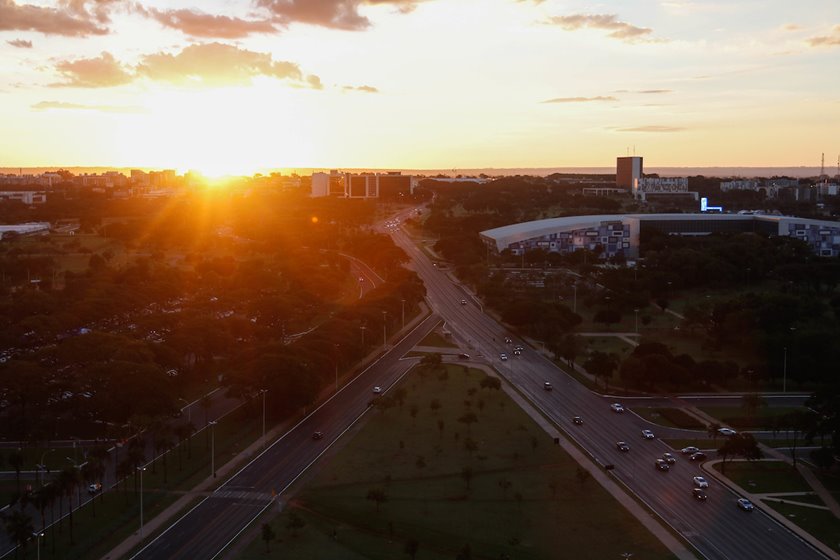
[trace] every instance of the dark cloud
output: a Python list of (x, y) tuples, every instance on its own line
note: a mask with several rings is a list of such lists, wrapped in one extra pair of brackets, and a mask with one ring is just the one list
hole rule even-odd
[(122, 85), (129, 83), (133, 80), (132, 74), (108, 52), (103, 52), (100, 57), (59, 62), (55, 67), (66, 81), (52, 84), (55, 87), (84, 87), (89, 88), (110, 87)]
[(212, 15), (189, 9), (171, 10), (165, 11), (152, 8), (146, 9), (137, 7), (137, 11), (157, 21), (167, 27), (176, 29), (188, 35), (196, 37), (235, 39), (246, 37), (251, 34), (266, 33), (273, 33), (278, 30), (270, 20), (248, 20), (220, 15)]
[(840, 25), (836, 25), (832, 30), (831, 35), (817, 36), (807, 39), (808, 44), (813, 47), (829, 47), (840, 46)]
[(595, 96), (593, 97), (568, 97), (556, 98), (543, 101), (542, 103), (576, 103), (593, 102), (614, 101), (618, 101), (618, 98), (611, 96)]
[[(87, 11), (86, 4), (90, 3), (78, 0), (59, 2), (58, 8), (36, 6), (27, 4), (17, 4), (15, 0), (0, 0), (0, 31), (35, 31), (50, 35), (79, 36), (102, 35), (108, 33), (108, 29), (98, 24), (99, 18), (99, 12), (94, 11), (93, 15)], [(112, 2), (93, 2), (103, 10)]]
[(686, 128), (681, 127), (654, 125), (648, 125), (646, 126), (620, 128), (614, 129), (619, 132), (633, 132), (656, 133), (670, 133), (684, 131)]
[(376, 87), (365, 85), (360, 86), (344, 86), (342, 89), (346, 91), (356, 91), (368, 93), (379, 93), (379, 91)]
[(297, 64), (285, 61), (275, 61), (270, 54), (251, 51), (234, 46), (215, 42), (188, 46), (177, 54), (159, 53), (144, 56), (136, 69), (137, 74), (153, 80), (185, 85), (215, 86), (243, 84), (249, 84), (256, 76), (266, 76), (289, 81), (292, 85), (319, 89), (323, 87), (318, 76), (305, 76)]
[(286, 25), (297, 22), (337, 29), (350, 30), (362, 30), (368, 28), (371, 24), (369, 20), (358, 12), (360, 6), (369, 5), (390, 5), (395, 7), (401, 12), (406, 13), (412, 11), (421, 0), (256, 0), (257, 5), (267, 9), (276, 19), (279, 24)]
[(573, 14), (566, 16), (556, 16), (548, 18), (548, 23), (558, 26), (566, 30), (571, 31), (587, 28), (610, 31), (607, 36), (627, 42), (636, 42), (651, 41), (652, 29), (640, 27), (618, 20), (616, 14)]
[(6, 42), (13, 47), (20, 48), (26, 48), (31, 49), (33, 46), (32, 42), (30, 41), (20, 39), (10, 40)]
[(53, 101), (43, 101), (31, 106), (31, 108), (40, 111), (53, 109), (68, 110), (76, 110), (93, 111), (111, 113), (140, 113), (144, 112), (144, 108), (133, 106), (118, 106), (96, 105), (91, 105), (72, 103)]

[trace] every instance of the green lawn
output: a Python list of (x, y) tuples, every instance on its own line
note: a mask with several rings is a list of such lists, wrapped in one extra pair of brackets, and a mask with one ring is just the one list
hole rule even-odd
[[(754, 418), (749, 418), (745, 409), (740, 406), (720, 406), (718, 407), (699, 407), (700, 410), (711, 416), (720, 420), (722, 424), (728, 425), (736, 429), (761, 429), (770, 428), (773, 419), (795, 411), (805, 411), (806, 409), (802, 407), (770, 407), (764, 406), (757, 409), (754, 414)], [(784, 435), (784, 430), (779, 434)]]
[(770, 502), (765, 502), (765, 504), (783, 515), (788, 519), (815, 537), (836, 552), (840, 554), (840, 520), (829, 511), (793, 505), (788, 503)]
[(787, 501), (794, 502), (798, 502), (824, 506), (825, 502), (816, 494), (803, 494), (801, 495), (795, 495), (791, 496), (787, 495), (783, 496), (775, 496), (778, 498)]
[(720, 463), (715, 464), (714, 468), (729, 478), (736, 484), (747, 491), (755, 494), (770, 493), (799, 492), (811, 492), (812, 489), (792, 465), (778, 461), (758, 461), (752, 462), (735, 461), (727, 463), (723, 472)]
[[(592, 479), (582, 483), (576, 479), (577, 464), (500, 391), (479, 388), (484, 373), (459, 366), (448, 366), (446, 376), (413, 373), (400, 385), (408, 393), (403, 407), (373, 411), (366, 424), (343, 449), (324, 463), (310, 485), (288, 504), (284, 513), (268, 521), (282, 541), (271, 544), (271, 554), (265, 554), (265, 543), (257, 538), (239, 558), (247, 559), (268, 558), (301, 559), (319, 558), (388, 559), (406, 557), (403, 548), (410, 538), (419, 542), (419, 559), (452, 559), (467, 544), (474, 558), (551, 558), (561, 548), (569, 558), (614, 558), (628, 551), (636, 558), (671, 558), (670, 553)], [(379, 506), (366, 496), (372, 490), (381, 490), (388, 499)], [(298, 517), (306, 526), (293, 532), (286, 524)], [(468, 424), (458, 420), (473, 413), (478, 421)], [(465, 480), (464, 469), (471, 469), (472, 476)]]
[(682, 410), (677, 408), (632, 407), (632, 411), (649, 421), (663, 426), (686, 429), (705, 430), (706, 426), (693, 417), (689, 415)]
[(448, 348), (457, 348), (457, 345), (448, 340), (436, 331), (433, 331), (426, 336), (418, 345), (421, 346), (439, 347)]

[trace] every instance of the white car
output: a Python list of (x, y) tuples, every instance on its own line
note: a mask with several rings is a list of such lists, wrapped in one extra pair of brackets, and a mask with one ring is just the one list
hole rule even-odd
[(681, 449), (681, 453), (687, 455), (691, 455), (700, 451), (701, 450), (697, 447), (693, 446), (689, 446)]
[(655, 439), (655, 435), (654, 434), (651, 430), (645, 429), (641, 431), (642, 435), (645, 439)]
[(500, 359), (503, 361), (507, 361), (508, 359), (508, 357), (506, 353), (501, 353), (500, 355)]
[(702, 476), (697, 476), (693, 477), (694, 486), (697, 488), (708, 488), (709, 484), (707, 480)]
[(381, 394), (382, 392), (382, 388), (378, 386), (374, 386), (372, 391), (374, 395), (375, 394)]
[(622, 404), (618, 403), (614, 403), (610, 405), (610, 407), (614, 412), (618, 413), (622, 413), (624, 412), (624, 408)]
[(741, 509), (745, 511), (749, 512), (753, 511), (754, 507), (753, 503), (749, 500), (745, 498), (739, 498), (737, 501), (737, 506)]
[(721, 435), (728, 437), (736, 435), (737, 433), (736, 431), (730, 428), (724, 427), (718, 429), (718, 433)]

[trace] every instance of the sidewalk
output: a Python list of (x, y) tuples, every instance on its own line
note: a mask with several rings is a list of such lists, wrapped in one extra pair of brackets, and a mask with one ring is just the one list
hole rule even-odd
[[(503, 381), (502, 388), (506, 394), (547, 433), (554, 438), (558, 438), (559, 444), (562, 448), (623, 506), (647, 529), (657, 538), (680, 560), (697, 560), (695, 553), (663, 526), (656, 517), (647, 511), (614, 480), (610, 475), (594, 462), (551, 423), (520, 394), (507, 383)], [(491, 367), (485, 364), (469, 363), (470, 367), (481, 369), (490, 376), (498, 378), (499, 374)]]
[[(795, 534), (801, 539), (811, 545), (829, 558), (840, 560), (840, 556), (827, 546), (797, 525), (791, 522), (783, 515), (777, 512), (772, 507), (763, 507), (762, 511)], [(713, 468), (714, 465), (721, 462), (720, 458), (701, 464), (701, 468), (711, 476), (734, 491), (741, 496), (745, 497), (756, 504), (761, 503), (764, 498), (764, 494), (754, 494), (744, 489), (723, 474)], [(775, 456), (774, 458), (769, 460), (776, 460)]]

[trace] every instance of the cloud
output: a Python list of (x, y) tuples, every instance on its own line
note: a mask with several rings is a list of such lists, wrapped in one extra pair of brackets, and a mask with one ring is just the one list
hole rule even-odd
[(592, 97), (568, 97), (556, 98), (543, 101), (541, 103), (577, 103), (588, 102), (611, 101), (618, 101), (618, 98), (611, 96), (594, 96)]
[(840, 25), (835, 25), (830, 35), (819, 36), (811, 37), (806, 41), (810, 46), (815, 47), (830, 46), (828, 47), (840, 46)]
[(670, 133), (684, 131), (686, 128), (680, 127), (653, 125), (647, 125), (636, 127), (621, 128), (613, 129), (619, 132), (633, 132), (656, 133)]
[(646, 94), (664, 94), (673, 93), (673, 90), (667, 89), (651, 89), (647, 90), (640, 90), (635, 93)]
[(30, 41), (19, 39), (10, 40), (6, 42), (13, 47), (20, 48), (32, 48), (33, 46), (32, 42)]
[(59, 62), (55, 66), (56, 70), (62, 75), (65, 81), (50, 85), (54, 87), (84, 87), (91, 88), (110, 87), (122, 85), (129, 83), (133, 80), (132, 74), (108, 52), (103, 52), (100, 57)]
[(588, 28), (610, 31), (606, 36), (630, 43), (637, 42), (651, 42), (655, 40), (649, 37), (653, 33), (652, 29), (635, 26), (618, 20), (616, 14), (575, 14), (566, 16), (553, 16), (548, 19), (548, 23), (558, 26), (568, 31), (573, 31)]
[(75, 110), (94, 111), (110, 113), (141, 113), (145, 111), (142, 107), (132, 106), (118, 106), (96, 105), (91, 105), (52, 101), (43, 101), (31, 106), (31, 108), (40, 111), (53, 109), (68, 110)]
[(799, 25), (794, 23), (790, 23), (782, 26), (782, 29), (786, 31), (798, 31), (802, 29), (803, 28)]
[(79, 36), (102, 35), (108, 33), (108, 29), (100, 26), (93, 19), (102, 22), (100, 15), (107, 17), (105, 9), (107, 5), (111, 4), (111, 0), (94, 0), (100, 9), (92, 15), (86, 10), (86, 0), (65, 0), (59, 3), (59, 8), (43, 7), (26, 4), (17, 4), (15, 0), (0, 0), (0, 31), (34, 31), (49, 35)]
[(266, 8), (275, 17), (278, 24), (287, 25), (294, 23), (302, 23), (337, 29), (358, 31), (370, 27), (371, 23), (367, 18), (359, 13), (359, 7), (365, 5), (393, 5), (402, 13), (407, 13), (413, 10), (417, 4), (425, 0), (256, 0), (256, 4), (260, 7)]
[(356, 91), (368, 93), (379, 93), (379, 91), (376, 87), (365, 85), (360, 86), (343, 86), (342, 90), (349, 91)]
[(274, 33), (278, 30), (270, 20), (248, 20), (220, 15), (212, 15), (189, 9), (163, 11), (152, 8), (146, 9), (138, 6), (137, 10), (147, 16), (154, 19), (166, 27), (178, 30), (190, 36), (214, 38), (235, 39), (246, 37), (251, 34), (266, 33)]
[(305, 76), (297, 64), (285, 61), (275, 61), (270, 54), (251, 51), (234, 46), (215, 42), (188, 46), (177, 54), (157, 53), (143, 56), (140, 63), (136, 68), (137, 74), (152, 80), (183, 85), (194, 85), (213, 86), (250, 84), (255, 77), (265, 76), (288, 81), (297, 87), (323, 88), (320, 79), (316, 76)]

